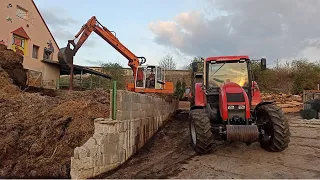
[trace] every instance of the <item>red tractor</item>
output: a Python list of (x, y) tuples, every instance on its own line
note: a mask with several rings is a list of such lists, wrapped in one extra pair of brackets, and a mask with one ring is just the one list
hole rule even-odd
[[(214, 138), (221, 139), (229, 142), (238, 141), (247, 143), (249, 145), (254, 142), (259, 142), (262, 148), (268, 151), (279, 152), (287, 148), (290, 141), (289, 137), (290, 135), (288, 120), (281, 108), (276, 106), (273, 102), (268, 102), (262, 101), (257, 83), (253, 79), (253, 75), (251, 67), (253, 61), (260, 61), (262, 70), (266, 70), (266, 59), (254, 60), (250, 60), (248, 56), (223, 56), (219, 57), (209, 57), (204, 60), (203, 64), (192, 63), (192, 76), (190, 106), (190, 130), (192, 145), (195, 151), (200, 154), (208, 153), (214, 146)], [(199, 71), (200, 65), (203, 70)]]

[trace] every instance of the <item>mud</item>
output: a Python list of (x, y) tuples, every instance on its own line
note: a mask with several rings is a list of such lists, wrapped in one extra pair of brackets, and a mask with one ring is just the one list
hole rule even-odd
[(191, 147), (188, 127), (187, 114), (181, 113), (162, 130), (156, 134), (154, 140), (141, 150), (131, 159), (127, 163), (111, 174), (104, 176), (104, 178), (133, 178), (137, 179), (148, 178), (169, 178), (192, 179), (235, 178), (320, 178), (320, 120), (308, 121), (301, 120), (298, 113), (291, 113), (286, 115), (290, 118), (291, 138), (291, 143), (285, 151), (278, 153), (267, 152), (260, 148), (259, 143), (255, 143), (249, 146), (243, 143), (229, 143), (217, 141), (215, 148), (211, 153), (204, 155), (196, 155)]
[[(109, 117), (109, 93), (103, 90), (76, 92), (60, 91), (40, 90), (40, 92), (35, 93), (22, 92), (15, 96), (0, 99), (0, 137), (0, 177), (9, 178), (70, 178), (70, 157), (72, 156), (74, 148), (82, 145), (91, 137), (94, 131), (94, 118)], [(47, 94), (51, 95), (55, 97), (45, 95)]]
[(27, 76), (26, 72), (23, 67), (22, 62), (23, 64), (23, 56), (18, 54), (11, 50), (7, 49), (6, 45), (0, 44), (0, 66), (9, 76), (12, 79), (13, 83), (22, 89), (24, 89), (26, 86)]

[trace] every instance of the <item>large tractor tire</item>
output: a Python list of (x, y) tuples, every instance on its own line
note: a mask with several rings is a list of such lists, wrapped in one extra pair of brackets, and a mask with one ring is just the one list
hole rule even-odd
[(266, 132), (264, 133), (270, 137), (270, 138), (259, 141), (262, 148), (268, 151), (275, 152), (280, 152), (286, 149), (287, 148), (290, 141), (290, 137), (289, 122), (281, 108), (273, 104), (266, 104), (257, 108), (257, 114), (258, 122), (265, 122), (265, 123), (261, 128)]
[(212, 132), (211, 129), (211, 124), (209, 116), (205, 109), (195, 109), (190, 111), (189, 120), (190, 118), (190, 132), (192, 145), (195, 151), (199, 154), (205, 154), (212, 150), (213, 146), (214, 137)]

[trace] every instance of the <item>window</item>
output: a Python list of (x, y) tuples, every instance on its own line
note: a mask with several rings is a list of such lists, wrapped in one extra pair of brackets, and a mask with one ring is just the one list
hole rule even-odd
[(25, 9), (19, 6), (17, 6), (16, 16), (19, 17), (23, 19), (27, 19), (28, 17), (27, 18), (28, 13), (29, 12)]
[(163, 71), (162, 73), (163, 69), (159, 67), (157, 67), (157, 79), (158, 81), (162, 81), (163, 80), (162, 77)]
[(247, 64), (245, 63), (219, 63), (215, 64), (209, 64), (208, 71), (209, 69), (208, 76), (208, 83), (209, 88), (214, 87), (219, 87), (222, 83), (229, 82), (233, 82), (238, 84), (243, 87), (248, 85), (248, 73)]
[(32, 58), (38, 59), (39, 46), (33, 45)]
[(20, 38), (14, 35), (13, 37), (13, 41), (12, 44), (13, 44), (20, 47), (25, 48), (25, 39), (21, 38)]

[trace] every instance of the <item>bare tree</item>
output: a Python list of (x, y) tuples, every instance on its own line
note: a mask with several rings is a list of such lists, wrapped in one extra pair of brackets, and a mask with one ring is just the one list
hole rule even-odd
[(166, 55), (160, 60), (159, 65), (161, 67), (166, 69), (167, 70), (175, 70), (176, 68), (176, 64), (173, 59), (172, 55), (168, 54)]

